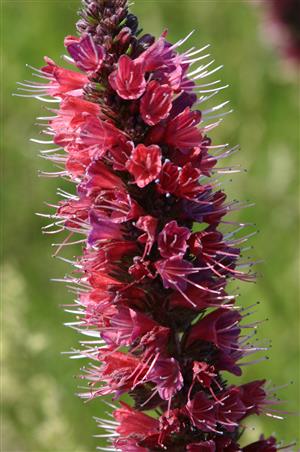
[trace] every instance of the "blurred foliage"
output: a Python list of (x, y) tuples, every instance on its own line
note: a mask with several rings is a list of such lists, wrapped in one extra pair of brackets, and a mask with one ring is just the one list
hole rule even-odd
[[(2, 195), (4, 199), (4, 260), (2, 267), (4, 305), (2, 313), (2, 336), (4, 343), (2, 357), (4, 361), (3, 384), (4, 419), (2, 437), (4, 452), (67, 452), (84, 452), (96, 450), (97, 440), (91, 436), (97, 433), (92, 417), (101, 415), (105, 409), (99, 401), (85, 404), (75, 396), (78, 384), (74, 376), (79, 373), (80, 362), (69, 360), (60, 353), (77, 345), (78, 334), (62, 325), (70, 319), (58, 306), (70, 301), (71, 297), (63, 286), (49, 282), (50, 278), (63, 276), (68, 270), (65, 264), (51, 257), (52, 237), (42, 236), (40, 229), (45, 222), (33, 214), (37, 211), (47, 211), (44, 201), (56, 202), (57, 179), (38, 179), (37, 169), (48, 169), (47, 163), (37, 157), (38, 147), (27, 141), (38, 134), (33, 118), (45, 112), (37, 100), (12, 97), (16, 82), (31, 78), (31, 70), (25, 67), (26, 62), (39, 68), (45, 53), (60, 62), (64, 36), (73, 33), (78, 3), (74, 1), (40, 0), (4, 0), (2, 47), (4, 53), (3, 108), (5, 127), (2, 143), (5, 152)], [(242, 151), (232, 157), (228, 164), (240, 164), (249, 171), (234, 176), (231, 182), (228, 177), (220, 177), (231, 197), (255, 202), (254, 208), (244, 210), (233, 216), (241, 221), (254, 221), (262, 232), (252, 240), (256, 257), (265, 261), (259, 268), (262, 275), (255, 284), (242, 284), (240, 302), (244, 307), (260, 300), (255, 319), (270, 319), (260, 326), (260, 336), (270, 338), (273, 345), (268, 355), (270, 360), (245, 368), (243, 382), (253, 378), (269, 378), (275, 386), (296, 381), (278, 393), (285, 402), (284, 409), (295, 412), (299, 405), (299, 307), (297, 249), (299, 244), (298, 195), (299, 132), (297, 128), (299, 89), (295, 72), (281, 61), (276, 51), (269, 46), (263, 29), (264, 17), (262, 4), (228, 0), (169, 0), (137, 0), (133, 7), (146, 31), (159, 35), (168, 25), (170, 41), (177, 40), (196, 28), (189, 45), (200, 47), (210, 42), (213, 57), (225, 66), (220, 77), (231, 86), (217, 100), (230, 99), (235, 112), (226, 118), (223, 125), (212, 134), (215, 143), (240, 143)], [(267, 435), (274, 432), (287, 443), (297, 437), (298, 416), (288, 416), (282, 421), (260, 417), (248, 421), (247, 438), (256, 438), (263, 430)]]

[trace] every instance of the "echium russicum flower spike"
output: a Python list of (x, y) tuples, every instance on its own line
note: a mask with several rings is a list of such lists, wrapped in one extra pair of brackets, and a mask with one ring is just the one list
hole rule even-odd
[[(292, 447), (280, 445), (274, 437), (261, 437), (244, 448), (239, 445), (246, 418), (254, 414), (281, 417), (274, 391), (263, 379), (239, 385), (227, 384), (224, 372), (241, 376), (245, 357), (269, 347), (251, 344), (258, 322), (246, 320), (254, 307), (240, 308), (235, 305), (236, 296), (225, 289), (230, 280), (252, 281), (255, 276), (250, 269), (254, 262), (239, 260), (247, 239), (253, 233), (246, 231), (249, 225), (223, 219), (225, 215), (245, 205), (226, 200), (226, 194), (219, 187), (218, 174), (236, 172), (236, 168), (216, 167), (217, 163), (237, 150), (226, 145), (214, 145), (208, 135), (219, 123), (220, 111), (226, 103), (204, 110), (202, 104), (223, 89), (217, 82), (204, 80), (219, 69), (213, 67), (205, 48), (191, 48), (179, 54), (179, 48), (185, 45), (188, 37), (174, 44), (168, 43), (166, 31), (157, 39), (140, 31), (137, 18), (129, 13), (126, 0), (84, 0), (77, 28), (80, 37), (66, 36), (67, 62), (75, 66), (75, 70), (65, 69), (46, 57), (44, 66), (33, 73), (43, 81), (23, 84), (22, 89), (39, 99), (58, 103), (51, 116), (39, 118), (46, 121), (45, 133), (51, 146), (41, 154), (56, 164), (60, 170), (49, 175), (65, 177), (76, 185), (76, 194), (58, 190), (63, 199), (59, 204), (46, 231), (67, 231), (57, 247), (56, 255), (73, 243), (82, 243), (82, 255), (72, 261), (75, 270), (65, 280), (76, 292), (75, 304), (66, 308), (78, 318), (69, 325), (87, 337), (81, 343), (81, 348), (71, 352), (74, 358), (89, 358), (90, 364), (83, 368), (81, 378), (88, 382), (80, 395), (86, 400), (109, 395), (113, 396), (113, 419), (96, 419), (109, 445), (98, 449), (127, 452), (166, 451), (175, 452), (271, 452)], [(131, 405), (117, 400), (127, 393), (132, 397)]]

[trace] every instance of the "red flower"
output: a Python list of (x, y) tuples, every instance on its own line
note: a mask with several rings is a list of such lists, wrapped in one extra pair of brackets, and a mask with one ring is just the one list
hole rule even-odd
[(123, 402), (121, 402), (122, 407), (114, 411), (114, 417), (119, 424), (117, 428), (117, 432), (123, 437), (145, 438), (145, 437), (157, 432), (159, 426), (159, 422), (151, 417), (132, 408)]
[(259, 415), (262, 411), (264, 406), (267, 402), (267, 396), (266, 392), (263, 387), (267, 381), (264, 380), (258, 380), (239, 386), (240, 397), (246, 408), (247, 417), (249, 415), (255, 414)]
[(198, 428), (204, 432), (208, 432), (215, 431), (217, 422), (216, 417), (215, 403), (208, 399), (204, 393), (198, 392), (192, 400), (188, 402), (186, 406), (186, 410), (194, 426)]
[(207, 186), (205, 190), (201, 193), (193, 200), (183, 200), (182, 207), (182, 216), (186, 219), (207, 223), (213, 225), (218, 224), (223, 216), (230, 210), (224, 203), (226, 199), (226, 194), (220, 191), (213, 193), (211, 187)]
[(170, 162), (166, 161), (163, 165), (161, 173), (159, 178), (159, 182), (157, 187), (160, 192), (164, 194), (167, 193), (175, 193), (177, 189), (178, 185), (179, 171), (178, 167)]
[(106, 152), (108, 148), (116, 144), (123, 138), (124, 134), (119, 130), (111, 123), (107, 121), (102, 121), (98, 118), (92, 116), (87, 118), (84, 125), (81, 129), (80, 137), (78, 139), (78, 143), (82, 144), (86, 147), (94, 147), (98, 149), (102, 152)]
[(177, 222), (174, 220), (165, 225), (164, 229), (160, 233), (158, 237), (158, 248), (162, 257), (167, 258), (174, 256), (180, 255), (184, 255), (187, 249), (187, 241), (190, 236), (190, 232), (188, 228), (178, 226)]
[(44, 75), (49, 78), (50, 82), (46, 87), (46, 90), (49, 95), (55, 97), (64, 97), (66, 94), (74, 96), (78, 96), (82, 95), (82, 90), (84, 85), (88, 82), (88, 78), (83, 74), (59, 67), (54, 61), (47, 57), (45, 57), (46, 64), (41, 70)]
[[(86, 169), (89, 165), (93, 156), (93, 152), (83, 147), (83, 146), (72, 143), (66, 145), (65, 149), (67, 153), (66, 164), (66, 169), (70, 175), (71, 179), (77, 180), (84, 174)], [(94, 151), (97, 153), (97, 150)]]
[[(103, 361), (103, 364), (100, 368), (95, 366), (90, 367), (87, 371), (87, 378), (91, 383), (91, 391), (81, 395), (85, 398), (91, 398), (98, 395), (115, 394), (117, 398), (118, 396), (127, 391), (142, 380), (148, 369), (147, 365), (141, 363), (139, 359), (127, 354), (119, 352), (111, 352), (107, 350), (105, 352), (102, 350), (101, 360)], [(106, 382), (106, 385), (97, 386), (102, 382)]]
[[(143, 211), (139, 205), (130, 196), (124, 189), (124, 187), (116, 185), (116, 189), (110, 188), (105, 188), (105, 186), (109, 185), (109, 180), (113, 182), (114, 178), (108, 173), (108, 179), (106, 185), (101, 179), (107, 173), (104, 170), (101, 175), (99, 174), (95, 177), (87, 178), (81, 186), (82, 193), (86, 193), (89, 192), (90, 197), (95, 197), (94, 202), (94, 206), (98, 213), (110, 218), (114, 222), (119, 223), (123, 223), (140, 217)], [(99, 185), (94, 184), (97, 181)], [(115, 181), (119, 181), (117, 177)]]
[(236, 261), (238, 260), (240, 253), (240, 249), (232, 246), (224, 241), (223, 235), (213, 227), (209, 227), (203, 231), (194, 233), (189, 240), (190, 251), (197, 257), (199, 261), (209, 264), (216, 275), (221, 276), (225, 274), (232, 273), (237, 277), (243, 277), (243, 273), (235, 272)]
[(159, 179), (158, 190), (163, 193), (168, 193), (173, 194), (179, 198), (194, 199), (198, 197), (202, 193), (206, 191), (206, 187), (199, 184), (200, 170), (193, 168), (192, 164), (190, 163), (185, 164), (182, 169), (179, 168), (170, 162), (166, 162), (163, 167), (163, 171), (162, 171)]
[(126, 99), (138, 99), (144, 92), (146, 88), (146, 81), (144, 77), (143, 65), (137, 61), (131, 60), (127, 55), (122, 55), (118, 62), (118, 67), (116, 71), (112, 73), (109, 77), (109, 81), (111, 86), (118, 94), (121, 98)]
[(172, 99), (173, 93), (172, 89), (165, 85), (160, 85), (157, 81), (153, 80), (148, 84), (146, 91), (141, 100), (140, 109), (142, 118), (148, 125), (152, 126), (158, 123), (167, 117), (171, 109), (172, 105)]
[(134, 342), (152, 330), (157, 325), (155, 322), (145, 315), (128, 308), (120, 306), (111, 312), (110, 309), (105, 318), (103, 329), (100, 336), (109, 344), (127, 346)]
[(183, 112), (169, 121), (167, 125), (165, 133), (164, 140), (168, 145), (180, 150), (184, 153), (192, 150), (195, 146), (199, 146), (201, 142), (202, 138), (202, 134), (197, 125), (199, 124), (201, 117), (201, 113), (198, 111), (191, 111), (190, 108), (186, 108)]
[(123, 181), (114, 173), (110, 171), (109, 167), (102, 162), (102, 161), (98, 159), (93, 161), (88, 167), (86, 172), (86, 176), (80, 186), (80, 190), (84, 192), (89, 196), (97, 194), (102, 190), (112, 190), (117, 189), (122, 190), (124, 187)]
[(238, 427), (240, 421), (244, 416), (246, 412), (246, 408), (240, 398), (238, 389), (234, 387), (223, 393), (219, 395), (221, 403), (218, 405), (217, 412), (217, 417), (218, 421), (227, 431), (232, 432)]
[[(211, 388), (212, 383), (216, 384), (219, 389), (221, 387), (216, 383), (216, 379), (214, 378), (218, 375), (217, 374), (213, 366), (211, 366), (204, 362), (200, 362), (194, 361), (193, 366), (193, 383), (198, 382), (204, 387), (208, 389)], [(191, 388), (190, 391), (191, 393)]]
[(205, 191), (205, 186), (201, 186), (199, 183), (200, 171), (193, 167), (191, 163), (185, 164), (180, 172), (178, 183), (178, 185), (174, 193), (176, 195), (179, 197), (190, 199), (196, 198), (199, 194)]
[[(211, 176), (212, 171), (215, 166), (217, 162), (217, 159), (211, 156), (208, 152), (207, 145), (208, 147), (211, 143), (210, 139), (203, 138), (202, 142), (200, 146), (195, 147), (189, 156), (190, 157), (190, 161), (193, 167), (199, 169), (202, 174), (208, 177)], [(179, 155), (178, 157), (183, 157)]]
[(139, 256), (135, 256), (133, 260), (133, 264), (129, 267), (128, 272), (132, 277), (135, 282), (135, 283), (140, 282), (141, 282), (146, 278), (154, 279), (155, 276), (153, 275), (151, 265), (151, 261), (144, 260), (143, 258)]
[(57, 212), (57, 216), (66, 220), (65, 222), (65, 226), (71, 228), (80, 228), (82, 224), (87, 220), (89, 211), (91, 204), (91, 200), (85, 196), (80, 198), (61, 202), (58, 208)]
[(117, 171), (126, 171), (126, 164), (134, 148), (134, 144), (132, 141), (128, 141), (125, 137), (119, 137), (119, 139), (117, 143), (112, 146), (110, 150), (110, 154), (112, 158), (113, 165), (113, 169)]
[(135, 182), (141, 189), (157, 178), (161, 170), (161, 150), (159, 146), (154, 145), (150, 146), (146, 146), (140, 143), (132, 152), (129, 160), (126, 165), (129, 172), (134, 176)]
[(56, 133), (56, 134), (64, 132), (74, 134), (77, 128), (78, 128), (85, 123), (88, 116), (90, 115), (95, 117), (100, 115), (100, 107), (94, 103), (81, 99), (82, 98), (66, 95), (60, 104), (60, 108), (58, 114), (51, 122), (51, 126)]

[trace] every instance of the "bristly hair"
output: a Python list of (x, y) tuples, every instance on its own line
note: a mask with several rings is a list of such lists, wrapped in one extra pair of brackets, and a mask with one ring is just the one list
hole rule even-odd
[[(238, 150), (237, 146), (213, 144), (210, 134), (231, 110), (226, 110), (228, 101), (206, 108), (202, 106), (227, 86), (217, 81), (204, 80), (218, 71), (205, 46), (198, 50), (193, 47), (178, 53), (191, 35), (174, 44), (169, 43), (166, 31), (158, 39), (140, 31), (137, 18), (129, 12), (126, 0), (84, 0), (77, 26), (80, 36), (67, 36), (64, 43), (68, 54), (65, 58), (76, 70), (62, 68), (47, 56), (42, 69), (34, 69), (34, 76), (41, 80), (20, 84), (21, 95), (56, 104), (50, 116), (40, 117), (47, 140), (32, 140), (48, 146), (40, 154), (55, 164), (58, 170), (45, 175), (67, 179), (76, 186), (70, 193), (59, 189), (60, 200), (53, 214), (42, 214), (52, 220), (43, 232), (66, 234), (55, 246), (55, 256), (76, 243), (82, 246), (82, 254), (72, 260), (60, 257), (75, 268), (70, 276), (61, 279), (75, 294), (74, 304), (66, 306), (66, 311), (76, 315), (76, 320), (67, 324), (87, 337), (70, 353), (72, 359), (88, 358), (89, 365), (83, 368), (81, 378), (86, 382), (79, 395), (88, 400), (111, 394), (114, 401), (112, 419), (96, 419), (103, 432), (97, 436), (108, 441), (108, 445), (98, 447), (104, 451), (138, 452), (157, 451), (182, 452), (271, 452), (292, 447), (280, 445), (274, 437), (260, 439), (242, 448), (240, 442), (247, 416), (264, 414), (275, 418), (282, 418), (273, 388), (263, 379), (237, 385), (228, 384), (225, 373), (241, 376), (243, 366), (264, 360), (269, 343), (253, 341), (259, 321), (249, 320), (256, 304), (244, 309), (236, 305), (237, 293), (229, 291), (228, 284), (231, 280), (254, 281), (253, 259), (244, 257), (253, 225), (227, 219), (227, 215), (250, 204), (228, 200), (219, 179), (222, 175), (240, 172), (239, 167), (222, 165), (223, 160)], [(131, 395), (132, 404), (116, 401), (125, 394)], [(247, 359), (257, 352), (264, 353), (259, 358)]]

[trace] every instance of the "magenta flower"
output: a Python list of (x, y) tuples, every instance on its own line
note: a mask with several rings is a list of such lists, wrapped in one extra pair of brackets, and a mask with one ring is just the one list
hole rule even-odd
[(117, 409), (114, 413), (114, 418), (118, 421), (119, 425), (117, 428), (117, 432), (121, 435), (128, 436), (132, 434), (136, 436), (136, 437), (140, 436), (142, 439), (145, 435), (149, 435), (157, 433), (159, 429), (159, 421), (141, 412), (135, 410), (126, 404), (121, 402), (122, 408)]
[(130, 59), (127, 55), (122, 55), (118, 62), (118, 68), (114, 72), (110, 74), (109, 79), (110, 84), (112, 88), (116, 91), (121, 98), (126, 99), (138, 99), (144, 92), (146, 88), (146, 81), (144, 76), (145, 74), (143, 67), (143, 64)]
[(183, 379), (178, 362), (173, 358), (165, 358), (160, 356), (155, 362), (150, 372), (147, 376), (150, 382), (154, 383), (156, 385), (156, 389), (159, 395), (162, 400), (167, 400), (171, 403), (173, 397), (183, 386)]
[(200, 122), (201, 118), (201, 113), (198, 111), (191, 111), (188, 106), (184, 111), (180, 113), (169, 121), (167, 123), (165, 132), (163, 140), (167, 144), (173, 148), (179, 150), (184, 153), (190, 151), (194, 147), (200, 144), (202, 140), (202, 134), (200, 130), (197, 126)]
[(93, 39), (91, 35), (86, 35), (80, 39), (72, 36), (68, 36), (65, 40), (64, 44), (72, 58), (73, 58), (74, 62), (79, 69), (85, 72), (90, 76), (96, 76), (96, 74), (100, 69), (102, 65), (104, 58), (104, 48), (96, 44)]
[[(277, 401), (263, 379), (240, 385), (228, 385), (223, 372), (241, 375), (245, 357), (256, 352), (265, 351), (266, 347), (250, 344), (258, 323), (245, 321), (249, 311), (235, 305), (236, 294), (230, 292), (226, 285), (231, 279), (253, 281), (252, 261), (241, 260), (240, 256), (249, 233), (242, 234), (247, 225), (223, 219), (228, 213), (244, 205), (229, 201), (214, 179), (218, 161), (236, 151), (224, 145), (214, 145), (207, 133), (217, 125), (210, 113), (198, 110), (202, 103), (221, 89), (215, 83), (198, 81), (216, 71), (206, 62), (195, 70), (193, 64), (208, 57), (202, 54), (204, 49), (177, 52), (187, 39), (172, 45), (164, 33), (156, 40), (150, 35), (140, 35), (137, 18), (129, 13), (126, 0), (84, 0), (80, 20), (77, 25), (80, 37), (66, 37), (65, 46), (70, 55), (67, 60), (82, 72), (77, 72), (59, 67), (46, 57), (47, 66), (36, 72), (46, 83), (32, 83), (33, 96), (59, 104), (51, 118), (47, 117), (45, 131), (54, 147), (45, 151), (45, 155), (62, 169), (53, 175), (68, 178), (77, 188), (70, 194), (60, 189), (62, 197), (54, 214), (49, 215), (53, 227), (67, 233), (57, 246), (56, 255), (73, 243), (83, 244), (82, 255), (74, 260), (74, 272), (65, 280), (76, 292), (75, 306), (66, 308), (77, 316), (69, 325), (89, 338), (82, 342), (82, 348), (73, 352), (75, 358), (88, 358), (91, 363), (82, 370), (81, 378), (89, 383), (80, 395), (87, 400), (110, 395), (115, 403), (126, 393), (132, 397), (132, 406), (124, 403), (113, 411), (113, 420), (98, 419), (99, 426), (107, 431), (109, 446), (99, 449), (127, 452), (165, 451), (176, 452), (271, 452), (281, 449), (274, 438), (262, 439), (241, 449), (239, 442), (247, 417), (254, 414), (278, 417)], [(201, 223), (195, 233), (193, 222)], [(221, 108), (221, 104), (209, 111)]]
[(172, 107), (173, 92), (171, 87), (167, 85), (162, 85), (154, 79), (148, 85), (145, 94), (141, 100), (140, 109), (141, 115), (145, 123), (151, 126), (158, 124), (161, 120), (166, 119)]
[(156, 145), (148, 146), (144, 146), (143, 144), (139, 144), (135, 149), (133, 149), (128, 161), (126, 167), (130, 173), (134, 177), (135, 181), (139, 188), (143, 188), (151, 182), (155, 180), (160, 173), (161, 169), (161, 151), (160, 147)]
[(83, 89), (84, 85), (88, 82), (88, 78), (83, 74), (67, 69), (57, 66), (54, 61), (47, 57), (45, 57), (45, 62), (48, 64), (40, 69), (39, 74), (42, 78), (49, 79), (49, 84), (34, 84), (34, 89), (36, 89), (38, 94), (47, 94), (50, 96), (63, 98), (66, 95), (79, 96), (83, 96)]

